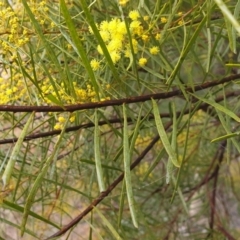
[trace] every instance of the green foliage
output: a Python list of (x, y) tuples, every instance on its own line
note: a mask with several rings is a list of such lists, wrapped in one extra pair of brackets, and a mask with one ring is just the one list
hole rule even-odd
[(0, 152), (0, 202), (1, 239), (9, 239), (7, 228), (17, 240), (22, 234), (24, 239), (224, 239), (235, 239), (240, 235), (239, 208), (239, 120), (239, 51), (240, 47), (238, 42), (240, 1), (204, 1), (104, 0), (93, 1), (83, 0), (38, 1), (13, 0), (0, 2)]

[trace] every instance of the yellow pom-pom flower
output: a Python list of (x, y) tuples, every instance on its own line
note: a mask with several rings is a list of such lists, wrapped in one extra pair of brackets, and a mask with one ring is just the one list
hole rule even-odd
[(94, 71), (98, 70), (100, 67), (100, 62), (98, 60), (94, 59), (92, 60), (91, 60), (90, 64), (93, 70)]
[(64, 123), (65, 122), (65, 118), (60, 116), (58, 119), (58, 120), (60, 123)]
[(118, 62), (119, 61), (121, 57), (119, 52), (116, 51), (112, 51), (110, 54), (110, 56), (114, 64)]
[(134, 21), (135, 20), (137, 20), (140, 16), (138, 11), (136, 10), (132, 10), (134, 11), (130, 11), (129, 14), (130, 19)]
[(58, 123), (56, 125), (55, 123), (54, 129), (57, 130), (61, 130), (62, 129), (62, 125)]
[(157, 46), (153, 46), (155, 47), (150, 48), (150, 53), (153, 55), (157, 55), (159, 51), (159, 48)]
[(181, 26), (183, 25), (183, 21), (181, 19), (179, 22), (178, 20), (178, 25)]
[(130, 30), (134, 36), (134, 34), (141, 36), (139, 35), (141, 35), (143, 31), (143, 27), (141, 26), (141, 22), (137, 20), (135, 20), (131, 22), (130, 25)]
[(147, 42), (149, 39), (149, 35), (145, 34), (144, 33), (141, 37), (144, 42)]
[(75, 121), (75, 115), (74, 115), (70, 117), (70, 121), (71, 123)]
[(151, 18), (147, 15), (146, 15), (143, 17), (144, 21), (147, 21)]
[(119, 0), (119, 5), (123, 6), (124, 7), (127, 3), (129, 0)]
[(100, 45), (97, 46), (97, 50), (102, 56), (103, 54), (103, 53), (102, 49)]
[(160, 40), (161, 36), (160, 32), (159, 34), (158, 32), (155, 36), (156, 41), (157, 40)]
[(145, 66), (147, 62), (147, 59), (145, 58), (140, 58), (139, 61), (139, 65), (141, 66)]
[(166, 23), (167, 22), (167, 18), (165, 17), (161, 17), (161, 23)]
[(100, 30), (103, 31), (108, 31), (108, 22), (106, 21), (102, 21), (100, 25)]

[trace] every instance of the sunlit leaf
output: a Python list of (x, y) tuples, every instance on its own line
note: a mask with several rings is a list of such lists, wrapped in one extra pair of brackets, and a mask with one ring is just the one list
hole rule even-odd
[(2, 179), (4, 187), (6, 187), (9, 183), (10, 179), (12, 175), (15, 163), (17, 161), (19, 152), (21, 147), (22, 147), (24, 137), (26, 136), (29, 129), (29, 127), (33, 120), (35, 113), (36, 112), (33, 112), (28, 119), (28, 120), (23, 129), (13, 149), (10, 157), (4, 172), (2, 176)]
[(133, 196), (133, 192), (131, 178), (131, 172), (130, 167), (131, 161), (130, 154), (128, 130), (127, 113), (126, 107), (124, 103), (123, 105), (123, 115), (124, 119), (123, 136), (123, 148), (124, 168), (124, 178), (126, 185), (127, 196), (128, 202), (129, 207), (133, 223), (136, 228), (138, 227), (137, 219), (136, 214), (134, 197)]
[(162, 142), (165, 148), (165, 149), (169, 156), (173, 164), (177, 167), (181, 166), (180, 165), (177, 159), (177, 156), (170, 143), (166, 132), (164, 128), (163, 124), (161, 120), (159, 110), (156, 101), (152, 99), (153, 109), (154, 116), (156, 124), (157, 129), (160, 136)]
[(98, 124), (98, 114), (96, 109), (95, 112), (95, 118), (94, 139), (94, 148), (95, 158), (96, 168), (98, 183), (100, 191), (101, 192), (105, 191), (105, 186), (103, 176), (103, 172), (101, 160), (100, 145), (100, 132)]

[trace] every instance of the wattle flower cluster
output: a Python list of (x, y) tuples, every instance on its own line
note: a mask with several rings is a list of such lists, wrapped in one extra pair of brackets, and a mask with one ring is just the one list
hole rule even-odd
[[(103, 21), (98, 25), (99, 32), (107, 48), (113, 62), (115, 64), (123, 57), (132, 58), (132, 54), (137, 54), (139, 50), (139, 45), (142, 40), (143, 44), (149, 41), (148, 29), (144, 29), (141, 21), (139, 21), (140, 15), (137, 10), (129, 11), (129, 17), (131, 21), (129, 26), (129, 30), (131, 35), (130, 39), (127, 30), (125, 21), (115, 18), (110, 21)], [(94, 71), (98, 70), (100, 67), (100, 62), (94, 58), (91, 62), (91, 65)], [(147, 59), (141, 57), (139, 60), (139, 65), (143, 66), (147, 63)], [(159, 51), (158, 47), (154, 46), (150, 51), (151, 54), (157, 54)], [(99, 54), (103, 55), (102, 47), (98, 44), (97, 49)], [(89, 28), (90, 33), (93, 33), (92, 29)], [(131, 50), (131, 44), (133, 50)]]

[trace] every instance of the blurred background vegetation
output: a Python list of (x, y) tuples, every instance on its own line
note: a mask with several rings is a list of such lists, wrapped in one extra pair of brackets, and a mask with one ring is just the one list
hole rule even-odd
[(240, 207), (239, 114), (239, 36), (240, 30), (239, 19), (240, 1), (208, 1), (114, 0), (76, 0), (44, 1), (32, 0), (1, 0), (0, 6), (0, 172), (2, 181), (0, 185), (0, 239), (201, 239), (237, 239), (240, 235)]

